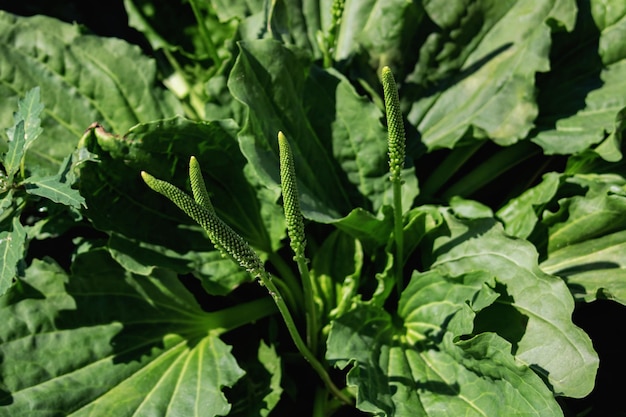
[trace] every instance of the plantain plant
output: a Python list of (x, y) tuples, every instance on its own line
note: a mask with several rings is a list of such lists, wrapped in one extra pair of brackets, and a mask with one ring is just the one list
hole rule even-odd
[[(0, 124), (8, 129), (0, 145), (0, 416), (223, 416), (422, 416), (443, 415), (496, 416), (616, 414), (624, 408), (606, 376), (621, 369), (601, 348), (623, 313), (626, 193), (623, 151), (626, 57), (617, 39), (626, 11), (599, 1), (466, 2), (462, 1), (258, 1), (163, 2), (126, 0), (120, 21), (80, 12), (84, 6), (53, 8), (15, 3), (0, 10)], [(612, 306), (611, 319), (585, 316), (597, 306)], [(83, 22), (71, 25), (43, 14), (76, 13), (63, 19)]]

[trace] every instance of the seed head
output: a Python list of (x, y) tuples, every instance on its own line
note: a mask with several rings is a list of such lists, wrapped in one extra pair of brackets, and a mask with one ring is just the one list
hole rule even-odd
[(287, 225), (287, 229), (290, 240), (290, 244), (296, 256), (304, 256), (304, 250), (306, 243), (303, 220), (300, 207), (295, 170), (294, 160), (289, 143), (283, 133), (279, 131), (278, 135), (280, 168), (281, 183), (284, 211)]
[(404, 124), (400, 107), (398, 92), (394, 77), (389, 67), (385, 66), (382, 70), (382, 80), (387, 121), (388, 135), (388, 146), (390, 173), (390, 179), (392, 182), (401, 181), (401, 172), (404, 166), (405, 152), (405, 135)]
[(255, 276), (259, 276), (263, 270), (263, 264), (258, 256), (244, 239), (218, 217), (214, 212), (199, 204), (190, 196), (178, 188), (168, 182), (157, 179), (149, 174), (142, 171), (141, 174), (144, 181), (150, 188), (166, 197), (173, 202), (206, 231), (213, 244), (221, 251), (231, 256), (241, 266)]

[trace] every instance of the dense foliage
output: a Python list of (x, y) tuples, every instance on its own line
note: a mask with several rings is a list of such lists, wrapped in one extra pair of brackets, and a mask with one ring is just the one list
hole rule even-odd
[[(5, 132), (0, 148), (0, 416), (264, 416), (268, 415), (501, 416), (620, 415), (619, 401), (584, 401), (596, 393), (605, 358), (595, 350), (597, 330), (585, 331), (571, 320), (577, 311), (595, 303), (626, 304), (626, 175), (621, 138), (626, 130), (626, 2), (590, 0), (481, 1), (327, 0), (222, 0), (200, 1), (125, 0), (120, 16), (128, 16), (128, 26), (97, 24), (69, 2), (0, 12), (0, 124)], [(255, 262), (237, 264), (242, 251)]]

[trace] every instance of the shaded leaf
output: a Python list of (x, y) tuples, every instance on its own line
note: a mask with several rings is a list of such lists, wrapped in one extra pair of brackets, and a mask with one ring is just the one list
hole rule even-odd
[(9, 230), (0, 232), (0, 295), (3, 295), (10, 288), (18, 274), (18, 263), (23, 259), (25, 254), (26, 232), (21, 224), (18, 216), (14, 216), (12, 220), (12, 230)]
[(616, 113), (626, 106), (626, 51), (617, 39), (621, 39), (626, 32), (626, 7), (622, 4), (609, 5), (600, 0), (593, 0), (588, 2), (578, 2), (579, 10), (575, 29), (572, 34), (557, 36), (552, 54), (554, 62), (552, 72), (538, 79), (538, 85), (542, 91), (538, 98), (541, 108), (541, 113), (537, 120), (537, 131), (531, 137), (533, 141), (541, 146), (546, 154), (572, 154), (580, 152), (602, 141), (608, 133), (614, 131), (614, 118)]
[(118, 39), (83, 34), (80, 26), (65, 23), (43, 16), (19, 17), (0, 11), (0, 54), (3, 58), (0, 67), (0, 122), (5, 123), (14, 110), (16, 99), (37, 85), (41, 90), (41, 100), (46, 110), (41, 122), (44, 130), (40, 138), (29, 149), (27, 157), (33, 170), (41, 171), (41, 175), (55, 173), (65, 157), (73, 151), (85, 128), (95, 121), (99, 121), (114, 131), (125, 131), (135, 124), (182, 114), (182, 108), (174, 97), (157, 84), (155, 62), (141, 54), (140, 48)]
[(536, 0), (522, 3), (511, 0), (496, 2), (469, 2), (459, 0), (451, 2), (425, 2), (425, 11), (437, 27), (420, 48), (420, 58), (413, 72), (405, 81), (419, 85), (413, 94), (401, 94), (402, 100), (411, 106), (407, 118), (419, 131), (428, 149), (452, 148), (467, 134), (476, 137), (487, 137), (501, 145), (509, 145), (526, 136), (532, 127), (538, 112), (535, 96), (535, 74), (549, 70), (548, 54), (551, 43), (551, 21), (572, 29), (575, 17), (575, 4), (571, 0), (566, 7), (559, 1)]

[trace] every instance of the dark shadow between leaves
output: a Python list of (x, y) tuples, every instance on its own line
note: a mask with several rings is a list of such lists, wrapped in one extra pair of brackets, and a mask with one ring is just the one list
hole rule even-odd
[[(491, 230), (497, 222), (492, 218), (471, 219), (471, 225), (466, 232), (450, 240), (433, 251), (431, 257), (434, 260), (451, 251), (455, 247), (470, 239), (477, 238)], [(443, 231), (444, 230), (441, 226), (439, 230)], [(450, 235), (450, 233), (445, 233), (445, 235)]]
[(515, 300), (508, 292), (505, 284), (497, 282), (494, 289), (500, 295), (494, 303), (479, 312), (476, 316), (474, 322), (474, 333), (495, 332), (512, 344), (511, 354), (515, 354), (518, 348), (519, 343), (526, 332), (529, 318), (514, 307)]

